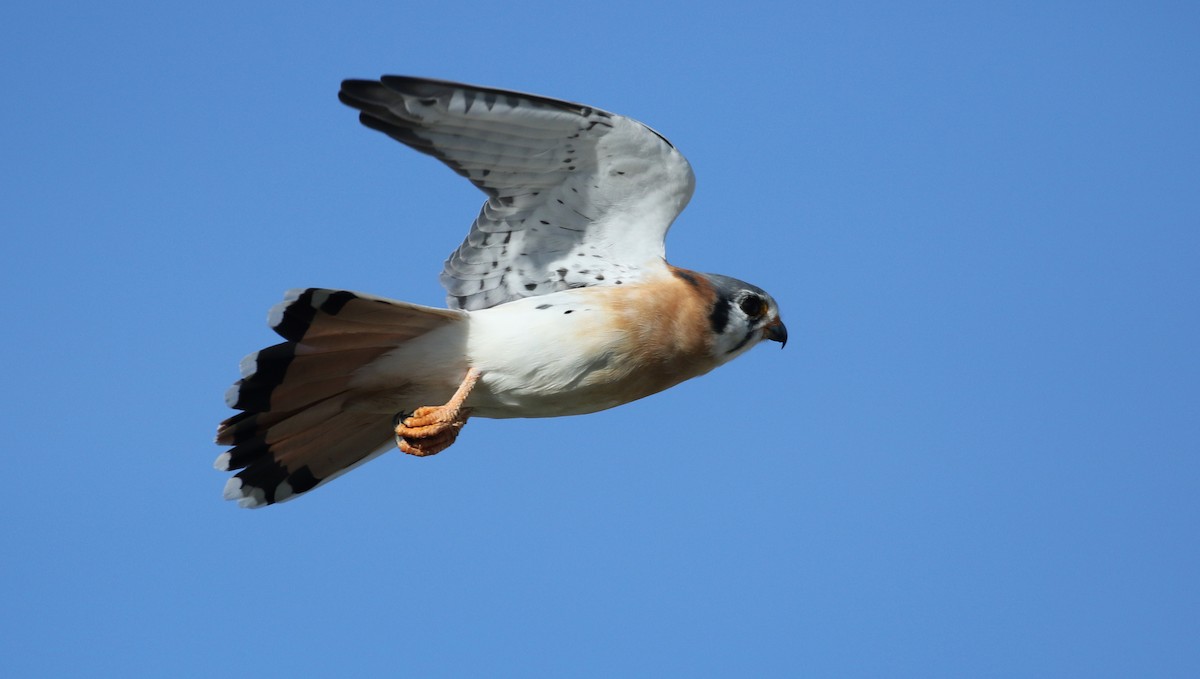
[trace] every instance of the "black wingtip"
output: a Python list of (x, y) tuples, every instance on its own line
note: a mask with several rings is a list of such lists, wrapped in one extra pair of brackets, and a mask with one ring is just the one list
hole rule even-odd
[(378, 93), (372, 93), (373, 88), (385, 88), (396, 95), (414, 97), (431, 98), (446, 95), (455, 90), (461, 90), (490, 98), (501, 97), (523, 100), (538, 105), (546, 106), (587, 116), (594, 113), (604, 117), (611, 117), (612, 113), (579, 103), (518, 91), (483, 86), (449, 80), (402, 75), (383, 75), (378, 80), (346, 79), (342, 81), (339, 99), (349, 106), (363, 110), (363, 104), (379, 99)]

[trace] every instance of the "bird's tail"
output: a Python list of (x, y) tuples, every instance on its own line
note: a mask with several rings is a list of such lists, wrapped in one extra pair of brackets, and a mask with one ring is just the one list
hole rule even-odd
[(269, 326), (287, 341), (248, 355), (241, 363), (242, 378), (227, 391), (227, 405), (242, 412), (220, 423), (215, 441), (232, 447), (217, 458), (214, 466), (221, 471), (240, 470), (226, 485), (224, 498), (237, 501), (242, 507), (260, 507), (293, 498), (386, 451), (394, 443), (391, 414), (352, 405), (363, 400), (353, 385), (358, 371), (404, 343), (465, 318), (464, 312), (420, 306), (351, 292), (312, 288), (292, 290), (269, 314)]

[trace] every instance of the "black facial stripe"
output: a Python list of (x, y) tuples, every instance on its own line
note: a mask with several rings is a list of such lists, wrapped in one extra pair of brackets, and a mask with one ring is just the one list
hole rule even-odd
[(722, 296), (717, 298), (709, 317), (711, 327), (714, 333), (721, 334), (728, 325), (731, 306), (731, 300)]

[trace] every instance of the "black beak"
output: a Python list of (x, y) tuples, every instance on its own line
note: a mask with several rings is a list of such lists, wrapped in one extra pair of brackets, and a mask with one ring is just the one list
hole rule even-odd
[(763, 334), (765, 338), (774, 341), (780, 342), (782, 349), (786, 344), (788, 336), (786, 327), (779, 318), (776, 318), (763, 328)]

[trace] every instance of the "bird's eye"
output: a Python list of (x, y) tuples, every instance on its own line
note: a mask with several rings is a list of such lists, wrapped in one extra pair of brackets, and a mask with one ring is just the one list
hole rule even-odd
[(757, 295), (751, 294), (744, 297), (739, 303), (739, 307), (746, 316), (750, 318), (756, 318), (762, 315), (765, 305), (763, 299)]

